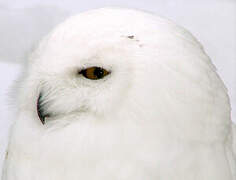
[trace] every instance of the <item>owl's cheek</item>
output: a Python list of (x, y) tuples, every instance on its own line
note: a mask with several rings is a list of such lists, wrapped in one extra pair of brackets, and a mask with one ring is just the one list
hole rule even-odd
[[(77, 97), (75, 94), (71, 93), (68, 96), (65, 92), (63, 93), (52, 93), (52, 94), (45, 92), (45, 88), (43, 92), (43, 90), (39, 93), (36, 104), (37, 119), (44, 125), (53, 124), (62, 120), (68, 119), (69, 116), (79, 117), (80, 115), (88, 112), (91, 111), (88, 105), (88, 103), (87, 99), (81, 97)], [(73, 96), (70, 95), (73, 94)]]

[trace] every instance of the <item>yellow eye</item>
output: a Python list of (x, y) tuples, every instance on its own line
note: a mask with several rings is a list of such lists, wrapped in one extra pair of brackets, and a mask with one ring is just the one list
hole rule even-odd
[(84, 69), (79, 72), (79, 74), (81, 74), (86, 78), (93, 80), (96, 80), (101, 79), (110, 73), (110, 72), (100, 67), (89, 67), (91, 68)]

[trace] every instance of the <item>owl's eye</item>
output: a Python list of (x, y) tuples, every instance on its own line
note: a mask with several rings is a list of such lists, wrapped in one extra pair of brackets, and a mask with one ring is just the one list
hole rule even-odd
[(81, 74), (86, 78), (93, 80), (96, 80), (101, 79), (111, 73), (105, 69), (104, 69), (100, 67), (89, 67), (89, 68), (81, 70), (79, 73), (80, 74)]

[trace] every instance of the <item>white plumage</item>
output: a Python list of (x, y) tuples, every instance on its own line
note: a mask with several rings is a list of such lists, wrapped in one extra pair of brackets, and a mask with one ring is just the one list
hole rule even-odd
[[(233, 149), (233, 127), (230, 117), (230, 106), (226, 88), (216, 73), (213, 65), (201, 46), (192, 35), (182, 28), (169, 21), (151, 14), (129, 9), (109, 8), (105, 8), (86, 12), (70, 18), (56, 28), (46, 37), (42, 41), (29, 57), (25, 72), (20, 81), (16, 100), (17, 106), (16, 119), (12, 127), (9, 145), (6, 157), (2, 180), (150, 180), (236, 180), (236, 168)], [(82, 76), (79, 72), (90, 67), (102, 67), (111, 73), (100, 80), (91, 80)], [(40, 121), (37, 104), (43, 107), (45, 120), (44, 124)]]

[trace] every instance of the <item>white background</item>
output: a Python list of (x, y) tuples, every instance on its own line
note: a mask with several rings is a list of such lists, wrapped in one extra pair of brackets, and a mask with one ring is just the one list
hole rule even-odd
[(232, 118), (236, 123), (236, 0), (109, 0), (58, 0), (17, 0), (12, 0), (4, 1), (0, 0), (0, 168), (4, 149), (6, 145), (6, 137), (9, 125), (8, 117), (9, 111), (7, 108), (9, 104), (7, 99), (10, 86), (18, 75), (20, 71), (21, 63), (26, 60), (25, 56), (34, 44), (53, 27), (68, 16), (83, 11), (90, 9), (108, 6), (129, 7), (153, 12), (160, 15), (168, 18), (183, 26), (195, 35), (202, 44), (216, 66), (220, 75), (228, 88), (232, 106)]

